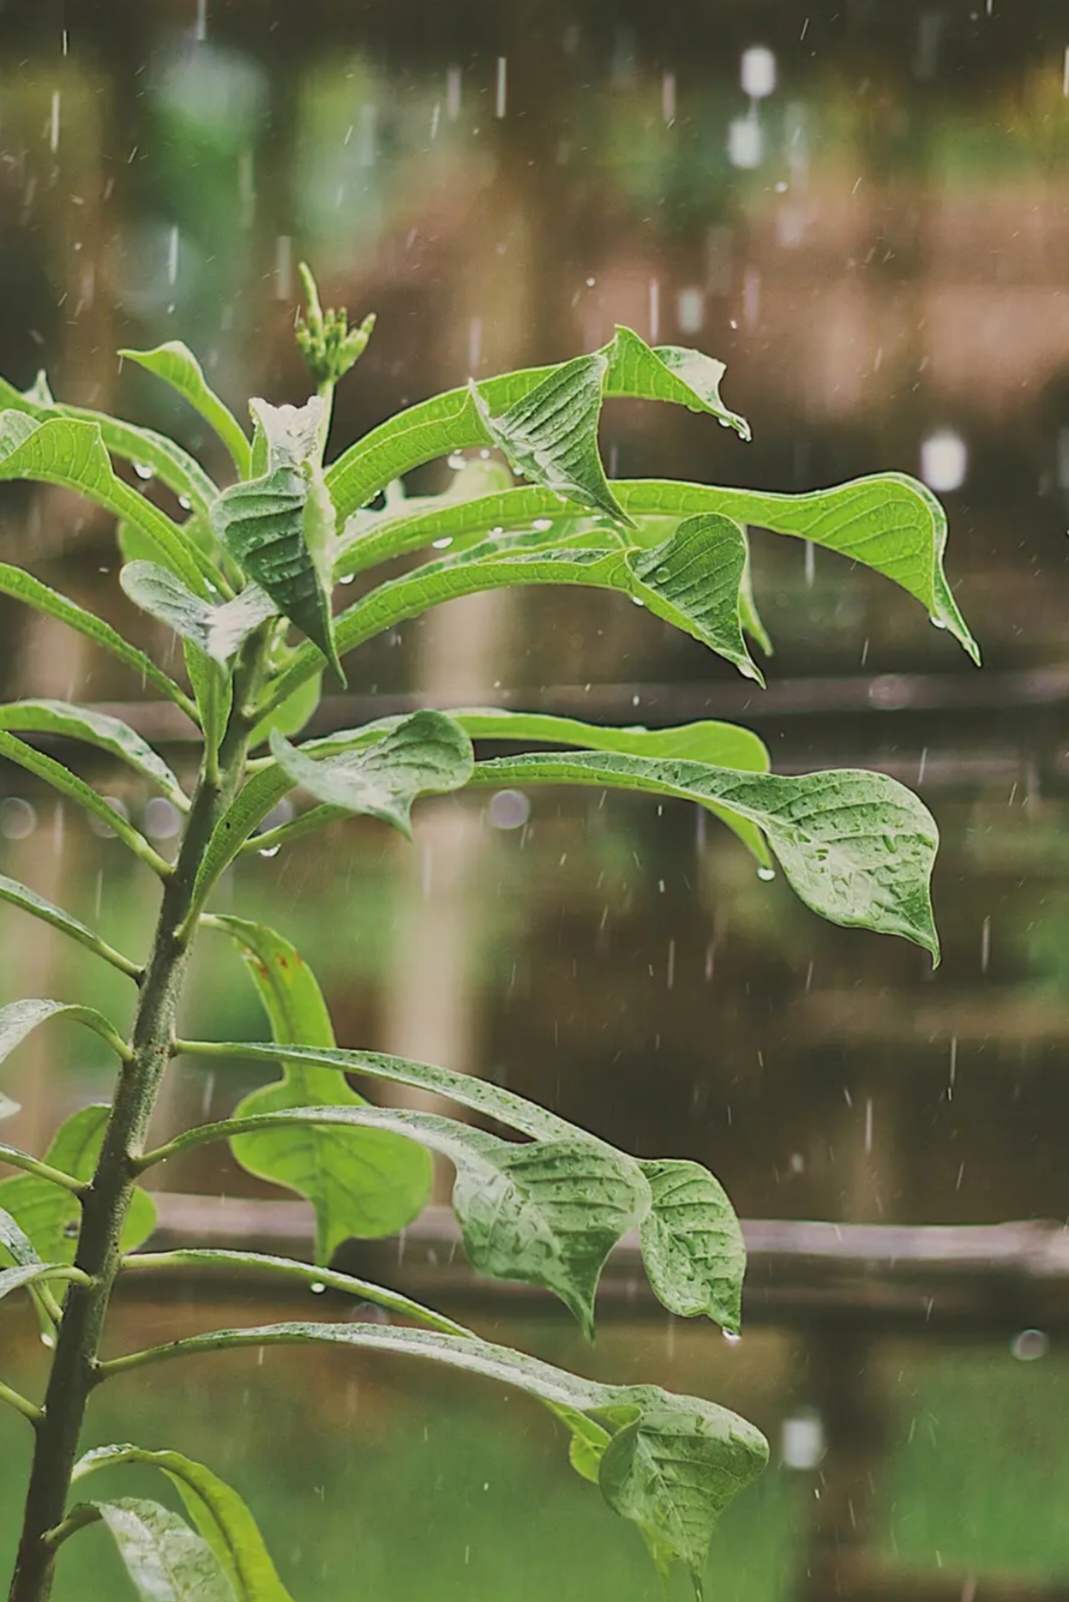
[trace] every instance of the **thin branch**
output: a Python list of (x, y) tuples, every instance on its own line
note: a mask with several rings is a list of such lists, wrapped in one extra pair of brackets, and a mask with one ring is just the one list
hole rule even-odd
[(83, 1528), (101, 1519), (102, 1516), (98, 1507), (90, 1503), (82, 1503), (75, 1506), (61, 1523), (43, 1534), (42, 1541), (53, 1550), (57, 1548), (67, 1539)]
[(268, 1273), (275, 1277), (291, 1280), (316, 1290), (335, 1290), (381, 1306), (443, 1333), (465, 1337), (472, 1336), (471, 1331), (420, 1303), (389, 1289), (353, 1276), (293, 1259), (226, 1249), (189, 1248), (160, 1253), (135, 1253), (122, 1258), (122, 1271), (149, 1271), (188, 1267), (198, 1270), (215, 1267), (220, 1269)]
[(83, 1196), (88, 1188), (86, 1183), (20, 1150), (5, 1143), (0, 1143), (0, 1162), (16, 1167), (67, 1190), (78, 1197)]
[(0, 1380), (0, 1400), (8, 1405), (23, 1416), (36, 1428), (44, 1417), (43, 1412), (37, 1405), (31, 1402), (15, 1389)]

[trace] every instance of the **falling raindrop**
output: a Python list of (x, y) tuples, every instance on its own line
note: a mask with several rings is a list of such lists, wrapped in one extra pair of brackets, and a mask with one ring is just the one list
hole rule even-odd
[(37, 820), (34, 807), (21, 797), (7, 797), (0, 804), (0, 835), (9, 840), (21, 840), (30, 836), (35, 829)]
[(459, 115), (461, 107), (461, 69), (457, 66), (453, 66), (447, 69), (446, 86), (446, 109), (449, 120), (455, 121)]
[(741, 170), (753, 170), (761, 165), (763, 154), (763, 134), (760, 124), (754, 116), (748, 116), (733, 119), (729, 127), (728, 154), (730, 163)]
[(702, 328), (705, 318), (705, 306), (704, 295), (701, 289), (696, 287), (688, 287), (680, 290), (677, 299), (677, 320), (681, 333), (694, 334)]
[(660, 287), (659, 280), (655, 278), (650, 278), (648, 288), (648, 312), (649, 338), (651, 343), (656, 343), (659, 337), (660, 315)]
[(968, 449), (963, 439), (954, 430), (942, 429), (922, 440), (920, 451), (920, 477), (934, 491), (944, 493), (955, 491), (965, 482), (968, 465)]
[(825, 1432), (821, 1417), (814, 1409), (805, 1407), (783, 1420), (781, 1431), (781, 1455), (785, 1467), (799, 1471), (810, 1471), (818, 1467), (825, 1454), (826, 1448)]
[(181, 816), (172, 802), (162, 797), (153, 797), (146, 804), (143, 815), (143, 825), (145, 832), (150, 838), (163, 840), (175, 837), (178, 833), (181, 826)]
[(804, 544), (804, 571), (806, 589), (813, 589), (815, 580), (815, 547), (812, 541), (806, 540)]
[(61, 95), (58, 89), (52, 92), (51, 103), (49, 138), (49, 146), (52, 153), (56, 153), (58, 149), (60, 130), (60, 117)]
[(522, 828), (529, 820), (531, 808), (529, 798), (520, 791), (507, 789), (495, 793), (489, 803), (487, 810), (488, 821), (495, 829), (508, 831)]
[(666, 126), (671, 126), (676, 118), (676, 77), (674, 72), (665, 71), (662, 78), (662, 116)]
[(751, 46), (743, 52), (740, 65), (740, 78), (743, 91), (753, 100), (764, 98), (773, 93), (777, 79), (777, 65), (775, 56), (771, 50), (763, 46)]
[(507, 57), (498, 57), (496, 68), (495, 108), (495, 117), (499, 120), (505, 118), (507, 106)]
[(987, 973), (989, 965), (990, 953), (991, 918), (987, 915), (982, 921), (981, 938), (980, 965), (981, 973)]
[(1011, 1343), (1011, 1353), (1017, 1360), (1025, 1362), (1034, 1361), (1044, 1356), (1049, 1348), (1049, 1337), (1045, 1332), (1035, 1328), (1027, 1328), (1018, 1333)]
[(168, 248), (167, 275), (168, 283), (173, 285), (177, 282), (179, 259), (179, 229), (177, 225), (173, 225), (170, 230)]
[(197, 9), (194, 36), (195, 41), (200, 42), (206, 41), (207, 35), (207, 0), (197, 0)]

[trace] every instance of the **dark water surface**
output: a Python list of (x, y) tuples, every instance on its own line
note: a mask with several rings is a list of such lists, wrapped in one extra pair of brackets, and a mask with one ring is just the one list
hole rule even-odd
[[(380, 315), (370, 350), (338, 397), (335, 449), (406, 401), (500, 369), (564, 358), (605, 341), (616, 322), (726, 360), (725, 400), (754, 423), (751, 446), (679, 410), (615, 404), (601, 435), (613, 471), (798, 490), (884, 468), (922, 474), (947, 501), (950, 581), (986, 657), (980, 674), (907, 596), (829, 554), (755, 534), (756, 591), (776, 644), (766, 693), (620, 598), (577, 591), (471, 597), (351, 658), (352, 699), (323, 708), (324, 729), (420, 693), (661, 724), (717, 715), (753, 722), (781, 771), (872, 764), (917, 786), (944, 833), (934, 893), (946, 954), (937, 975), (913, 948), (819, 923), (780, 882), (762, 884), (732, 837), (675, 804), (539, 790), (525, 826), (507, 829), (482, 797), (424, 808), (415, 848), (357, 822), (238, 868), (226, 890), (234, 909), (283, 928), (324, 981), (339, 1038), (492, 1076), (639, 1153), (692, 1155), (716, 1169), (745, 1217), (910, 1225), (1069, 1218), (1066, 1157), (1069, 928), (1066, 745), (1069, 456), (1069, 20), (1060, 4), (468, 4), (9, 4), (0, 3), (0, 371), (22, 386), (43, 366), (57, 395), (171, 429), (220, 469), (218, 443), (114, 350), (184, 337), (226, 399), (305, 397), (291, 338), (298, 260), (313, 262), (327, 301)], [(830, 1313), (800, 1294), (729, 1350), (714, 1331), (614, 1318), (593, 1359), (553, 1316), (520, 1325), (487, 1298), (478, 1327), (583, 1368), (694, 1387), (746, 1411), (771, 1433), (775, 1470), (725, 1521), (716, 1596), (818, 1594), (809, 1553), (842, 1553), (840, 1595), (877, 1595), (875, 1572), (926, 1574), (931, 1595), (995, 1595), (1069, 1572), (1065, 1312), (1022, 1344), (1037, 1303), (982, 1268), (968, 1316), (941, 1327), (947, 1287), (931, 1286), (930, 1327), (861, 1282)], [(549, 1428), (522, 1403), (368, 1364), (268, 1355), (262, 1373), (237, 1356), (130, 1380), (99, 1408), (99, 1437), (184, 1445), (247, 1489), (299, 1599), (657, 1596), (633, 1538), (569, 1475)], [(151, 926), (153, 897), (120, 848), (8, 769), (0, 773), (0, 865), (136, 951)], [(158, 654), (169, 644), (120, 597), (111, 521), (60, 491), (2, 488), (0, 554), (96, 606)], [(60, 627), (2, 603), (0, 665), (4, 694), (138, 703), (143, 688)], [(3, 907), (0, 999), (51, 993), (129, 1012), (125, 981)], [(58, 1112), (103, 1092), (106, 1062), (59, 1032), (12, 1061), (4, 1088), (24, 1104), (12, 1137), (41, 1149)], [(262, 1032), (252, 991), (206, 940), (185, 1028), (239, 1038)], [(244, 1068), (180, 1068), (161, 1116), (172, 1123), (226, 1110), (251, 1083)], [(167, 1173), (178, 1191), (247, 1191), (253, 1184), (214, 1154)], [(160, 1337), (171, 1309), (135, 1302), (122, 1311), (130, 1342)], [(169, 826), (135, 787), (108, 774), (134, 816)], [(5, 1309), (4, 1339), (31, 1366), (30, 1331)], [(15, 1518), (16, 1420), (1, 1518)], [(72, 1565), (64, 1597), (92, 1594)], [(441, 486), (444, 466), (409, 487)]]

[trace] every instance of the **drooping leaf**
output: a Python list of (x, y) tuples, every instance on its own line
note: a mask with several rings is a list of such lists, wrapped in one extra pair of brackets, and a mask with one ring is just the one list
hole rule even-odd
[(126, 1047), (109, 1021), (95, 1009), (76, 1003), (65, 1003), (48, 999), (22, 999), (0, 1007), (0, 1064), (4, 1061), (35, 1028), (54, 1017), (65, 1016), (90, 1028), (121, 1056), (126, 1054)]
[(20, 1288), (34, 1289), (51, 1279), (67, 1277), (65, 1265), (56, 1263), (30, 1262), (0, 1270), (0, 1300)]
[(41, 583), (23, 570), (0, 563), (0, 592), (22, 601), (47, 615), (57, 618), (112, 654), (144, 682), (151, 683), (166, 697), (192, 717), (196, 715), (193, 705), (180, 687), (145, 654), (127, 643), (119, 633), (94, 615)]
[(0, 413), (0, 481), (23, 479), (52, 483), (77, 491), (119, 517), (131, 521), (156, 546), (161, 560), (195, 590), (204, 593), (206, 583), (218, 578), (209, 560), (183, 537), (180, 529), (159, 509), (115, 475), (98, 425), (64, 417), (50, 417), (25, 433), (26, 415), (8, 410)]
[(115, 1540), (116, 1546), (141, 1602), (237, 1602), (230, 1580), (208, 1543), (177, 1514), (158, 1504), (142, 1499), (127, 1498), (93, 1504)]
[(169, 341), (149, 351), (119, 350), (119, 355), (134, 362), (160, 378), (178, 392), (207, 421), (225, 445), (240, 477), (248, 476), (250, 456), (249, 442), (236, 419), (208, 384), (198, 360), (183, 342)]
[(246, 573), (269, 595), (280, 612), (313, 642), (345, 683), (333, 638), (329, 585), (320, 569), (321, 549), (331, 531), (323, 522), (323, 502), (315, 464), (277, 466), (259, 478), (233, 486), (221, 495), (212, 512), (213, 527), (223, 544)]
[(0, 705), (0, 729), (40, 732), (88, 743), (123, 761), (160, 789), (173, 804), (183, 811), (188, 809), (189, 801), (176, 776), (159, 754), (130, 726), (114, 716), (61, 701), (46, 699), (28, 699)]
[[(69, 1265), (74, 1259), (80, 1208), (76, 1195), (33, 1174), (20, 1174), (0, 1182), (0, 1205), (15, 1221), (41, 1259)], [(108, 1106), (93, 1104), (80, 1109), (59, 1125), (45, 1159), (56, 1170), (84, 1181), (92, 1179), (109, 1115)], [(138, 1185), (134, 1190), (123, 1230), (122, 1250), (132, 1251), (149, 1237), (155, 1228), (156, 1210), (150, 1194)], [(15, 1256), (6, 1237), (1, 1244)]]
[(640, 1164), (651, 1190), (652, 1204), (639, 1229), (642, 1254), (649, 1281), (659, 1301), (676, 1315), (687, 1317), (706, 1315), (730, 1333), (738, 1333), (741, 1322), (741, 1291), (746, 1268), (746, 1251), (738, 1219), (722, 1186), (706, 1168), (686, 1160), (647, 1160)]
[(583, 1137), (515, 1144), (435, 1113), (349, 1105), (286, 1109), (199, 1127), (170, 1143), (170, 1153), (223, 1136), (242, 1138), (263, 1128), (298, 1128), (305, 1123), (323, 1127), (381, 1129), (405, 1134), (447, 1157), (456, 1169), (453, 1203), (468, 1256), (474, 1269), (491, 1277), (538, 1285), (555, 1293), (570, 1309), (589, 1338), (593, 1338), (594, 1298), (604, 1262), (626, 1229), (637, 1228), (650, 1203), (649, 1189), (638, 1162), (606, 1145)]
[(298, 1322), (213, 1332), (187, 1338), (104, 1366), (105, 1373), (117, 1373), (145, 1362), (231, 1348), (257, 1348), (278, 1344), (328, 1344), (419, 1356), (520, 1389), (556, 1406), (591, 1416), (615, 1433), (601, 1457), (599, 1478), (603, 1494), (613, 1510), (637, 1525), (662, 1562), (668, 1555), (683, 1562), (697, 1584), (716, 1519), (732, 1497), (759, 1476), (768, 1462), (768, 1443), (748, 1421), (705, 1399), (672, 1394), (654, 1386), (608, 1386), (584, 1379), (521, 1353), (471, 1337), (457, 1337), (430, 1331), (344, 1321), (335, 1324)]
[(677, 1407), (648, 1406), (616, 1432), (600, 1458), (599, 1481), (605, 1500), (615, 1512), (638, 1525), (659, 1568), (664, 1569), (670, 1559), (682, 1561), (699, 1597), (712, 1534), (721, 1511), (763, 1470), (768, 1453), (762, 1439), (751, 1425), (741, 1429), (735, 1416), (722, 1411), (702, 1417), (700, 1429), (695, 1427), (697, 1420)]
[[(351, 1237), (374, 1238), (391, 1234), (407, 1226), (421, 1211), (429, 1195), (433, 1168), (427, 1151), (411, 1141), (384, 1130), (296, 1124), (237, 1137), (231, 1144), (236, 1159), (252, 1174), (291, 1189), (311, 1202), (316, 1216), (316, 1262), (327, 1264), (340, 1244)], [(291, 944), (266, 926), (229, 916), (216, 916), (211, 923), (231, 936), (242, 952), (247, 970), (266, 1011), (274, 1040), (282, 1045), (296, 1042), (333, 1048), (335, 1035), (316, 977)], [(283, 1060), (282, 1081), (253, 1091), (235, 1110), (236, 1117), (323, 1105), (367, 1105), (336, 1072)]]
[(165, 876), (169, 871), (168, 865), (149, 844), (143, 835), (112, 805), (66, 767), (8, 732), (0, 728), (0, 756), (30, 772), (96, 817), (156, 873)]
[[(473, 739), (536, 741), (657, 758), (683, 758), (744, 771), (765, 772), (771, 767), (767, 747), (757, 735), (742, 726), (711, 720), (654, 730), (639, 727), (620, 729), (554, 716), (493, 709), (466, 709), (450, 713)], [(721, 808), (710, 807), (743, 841), (761, 864), (768, 865), (769, 857), (761, 831), (752, 822)]]
[(470, 740), (450, 718), (438, 712), (424, 711), (405, 719), (371, 746), (317, 762), (289, 744), (277, 731), (271, 735), (271, 753), (292, 782), (303, 787), (320, 801), (344, 810), (383, 819), (411, 839), (410, 809), (414, 800), (421, 795), (446, 793), (464, 786), (471, 774), (474, 760)]
[(562, 364), (501, 416), (494, 416), (473, 380), (469, 386), (472, 400), (492, 442), (502, 450), (515, 471), (558, 496), (604, 513), (621, 525), (628, 521), (612, 495), (600, 458), (597, 435), (602, 402), (602, 386), (609, 362), (597, 353)]
[(0, 900), (21, 908), (77, 941), (129, 976), (136, 977), (140, 972), (139, 965), (119, 952), (81, 921), (20, 883), (0, 874)]
[(251, 634), (279, 611), (269, 595), (254, 582), (225, 604), (212, 604), (193, 594), (168, 569), (147, 561), (134, 561), (125, 565), (120, 574), (120, 584), (127, 595), (143, 610), (162, 621), (222, 667), (228, 664)]
[(214, 483), (196, 460), (173, 440), (156, 432), (86, 408), (56, 403), (52, 398), (44, 372), (40, 372), (30, 391), (20, 392), (0, 377), (0, 406), (23, 411), (39, 422), (56, 415), (96, 425), (109, 452), (149, 472), (198, 511), (206, 510), (217, 493)]
[(606, 349), (607, 371), (604, 387), (606, 396), (625, 396), (681, 404), (691, 411), (709, 414), (747, 440), (751, 437), (750, 424), (724, 406), (720, 396), (720, 384), (726, 372), (725, 364), (694, 349), (672, 346), (651, 347), (629, 328), (618, 326), (613, 340)]
[(938, 828), (924, 804), (908, 789), (884, 774), (848, 769), (792, 777), (769, 774), (746, 775), (693, 762), (656, 760), (613, 753), (532, 754), (477, 764), (471, 783), (494, 786), (557, 783), (628, 789), (718, 805), (749, 819), (764, 832), (793, 889), (807, 906), (831, 922), (899, 935), (926, 948), (938, 962), (939, 946), (930, 902), (930, 879), (938, 842)]
[(226, 1573), (238, 1602), (294, 1602), (279, 1578), (257, 1524), (242, 1498), (207, 1467), (171, 1449), (154, 1451), (131, 1445), (110, 1445), (95, 1448), (81, 1457), (71, 1478), (76, 1483), (94, 1471), (123, 1464), (136, 1464), (160, 1469), (180, 1493), (188, 1515)]

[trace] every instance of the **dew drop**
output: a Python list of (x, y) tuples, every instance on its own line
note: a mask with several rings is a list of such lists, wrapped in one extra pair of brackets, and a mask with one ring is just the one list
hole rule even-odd
[(133, 462), (133, 469), (136, 476), (143, 481), (150, 481), (154, 476), (154, 470), (152, 466), (145, 463)]
[(40, 1336), (41, 1343), (46, 1349), (51, 1350), (55, 1348), (55, 1339), (49, 1332), (41, 1331)]
[(546, 518), (537, 518), (533, 520), (532, 526), (534, 530), (541, 532), (550, 530), (553, 526), (552, 519)]
[(189, 497), (180, 494), (177, 498), (179, 506), (184, 510), (188, 511), (191, 510), (192, 503)]
[(447, 536), (442, 538), (432, 541), (432, 548), (440, 550), (448, 549), (453, 544), (453, 536)]

